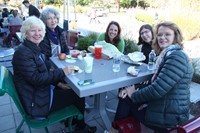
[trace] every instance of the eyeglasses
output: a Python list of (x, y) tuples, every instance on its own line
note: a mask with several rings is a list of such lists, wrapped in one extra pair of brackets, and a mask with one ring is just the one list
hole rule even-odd
[(173, 35), (169, 33), (164, 33), (166, 34), (157, 34), (157, 38), (161, 38), (163, 35), (166, 39), (167, 38), (171, 36)]
[(142, 32), (139, 34), (142, 35), (147, 34), (151, 31), (147, 30)]

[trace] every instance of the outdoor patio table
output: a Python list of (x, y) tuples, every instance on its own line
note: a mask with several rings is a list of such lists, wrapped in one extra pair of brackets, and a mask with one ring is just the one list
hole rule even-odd
[[(66, 63), (69, 61), (63, 60), (59, 60), (58, 57), (50, 57), (51, 61), (59, 68), (62, 68), (69, 65), (78, 66), (79, 66), (81, 72), (79, 74), (79, 72), (66, 76), (65, 80), (69, 85), (75, 92), (79, 97), (84, 97), (92, 95), (95, 95), (95, 102), (94, 109), (89, 116), (99, 113), (107, 129), (111, 129), (111, 123), (107, 115), (105, 106), (105, 102), (106, 92), (109, 91), (121, 88), (127, 86), (142, 82), (148, 80), (152, 77), (153, 71), (149, 71), (147, 68), (146, 64), (144, 64), (135, 67), (140, 70), (138, 76), (132, 76), (127, 73), (127, 68), (132, 65), (125, 63), (121, 62), (121, 67), (120, 72), (113, 72), (112, 69), (112, 58), (111, 60), (103, 59), (99, 59), (101, 60), (94, 59), (92, 73), (86, 73), (83, 71), (84, 67), (83, 65), (83, 61), (77, 59), (75, 63)], [(81, 80), (85, 80), (86, 79), (92, 79), (96, 82), (95, 83), (90, 85), (84, 86), (80, 86), (76, 83)], [(86, 122), (87, 120), (89, 118), (86, 118)]]
[(12, 57), (13, 55), (15, 50), (12, 48), (0, 48), (0, 65), (4, 66), (8, 68), (12, 68), (12, 63), (11, 65)]

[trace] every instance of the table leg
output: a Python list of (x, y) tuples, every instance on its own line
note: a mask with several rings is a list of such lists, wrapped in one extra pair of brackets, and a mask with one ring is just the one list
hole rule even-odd
[(109, 130), (111, 127), (111, 122), (108, 116), (106, 111), (106, 107), (105, 102), (106, 92), (104, 93), (100, 93), (102, 94), (97, 95), (98, 107), (99, 113), (102, 119), (107, 130)]
[(106, 129), (110, 129), (111, 127), (111, 121), (110, 121), (108, 116), (106, 110), (105, 102), (106, 92), (105, 93), (97, 94), (95, 96), (94, 105), (94, 109), (93, 107), (92, 111), (87, 114), (87, 117), (85, 117), (85, 121), (89, 121), (90, 120), (96, 115), (100, 115), (101, 118), (106, 128)]

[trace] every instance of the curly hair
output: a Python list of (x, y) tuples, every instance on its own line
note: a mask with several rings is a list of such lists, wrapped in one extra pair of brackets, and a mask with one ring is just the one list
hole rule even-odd
[(47, 25), (47, 21), (49, 16), (49, 13), (51, 13), (55, 15), (58, 21), (59, 24), (60, 14), (56, 9), (52, 8), (47, 8), (43, 10), (40, 16), (40, 19), (45, 23), (43, 24)]

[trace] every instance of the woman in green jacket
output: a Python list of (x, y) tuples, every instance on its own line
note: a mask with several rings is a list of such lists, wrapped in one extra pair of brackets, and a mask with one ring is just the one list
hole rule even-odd
[(108, 25), (108, 26), (105, 33), (102, 33), (98, 36), (97, 41), (101, 41), (105, 40), (108, 43), (110, 43), (117, 47), (120, 52), (122, 53), (124, 52), (125, 44), (124, 40), (121, 36), (120, 33), (121, 35), (121, 28), (118, 22), (114, 21), (111, 21)]
[[(180, 30), (177, 25), (171, 22), (165, 22), (158, 24), (155, 31), (156, 37), (153, 43), (153, 47), (157, 54), (159, 55), (156, 62), (156, 69), (153, 77), (152, 78), (151, 84), (138, 90), (134, 85), (131, 86), (119, 91), (119, 101), (117, 111), (115, 117), (115, 121), (123, 119), (129, 116), (132, 116), (145, 125), (159, 133), (166, 133), (168, 128), (172, 128), (183, 123), (187, 121), (189, 117), (189, 113), (190, 93), (189, 87), (192, 77), (193, 73), (193, 69), (188, 57), (183, 50), (183, 38)], [(109, 133), (113, 133), (117, 132), (117, 129), (112, 128)], [(144, 107), (142, 103), (148, 103)]]

